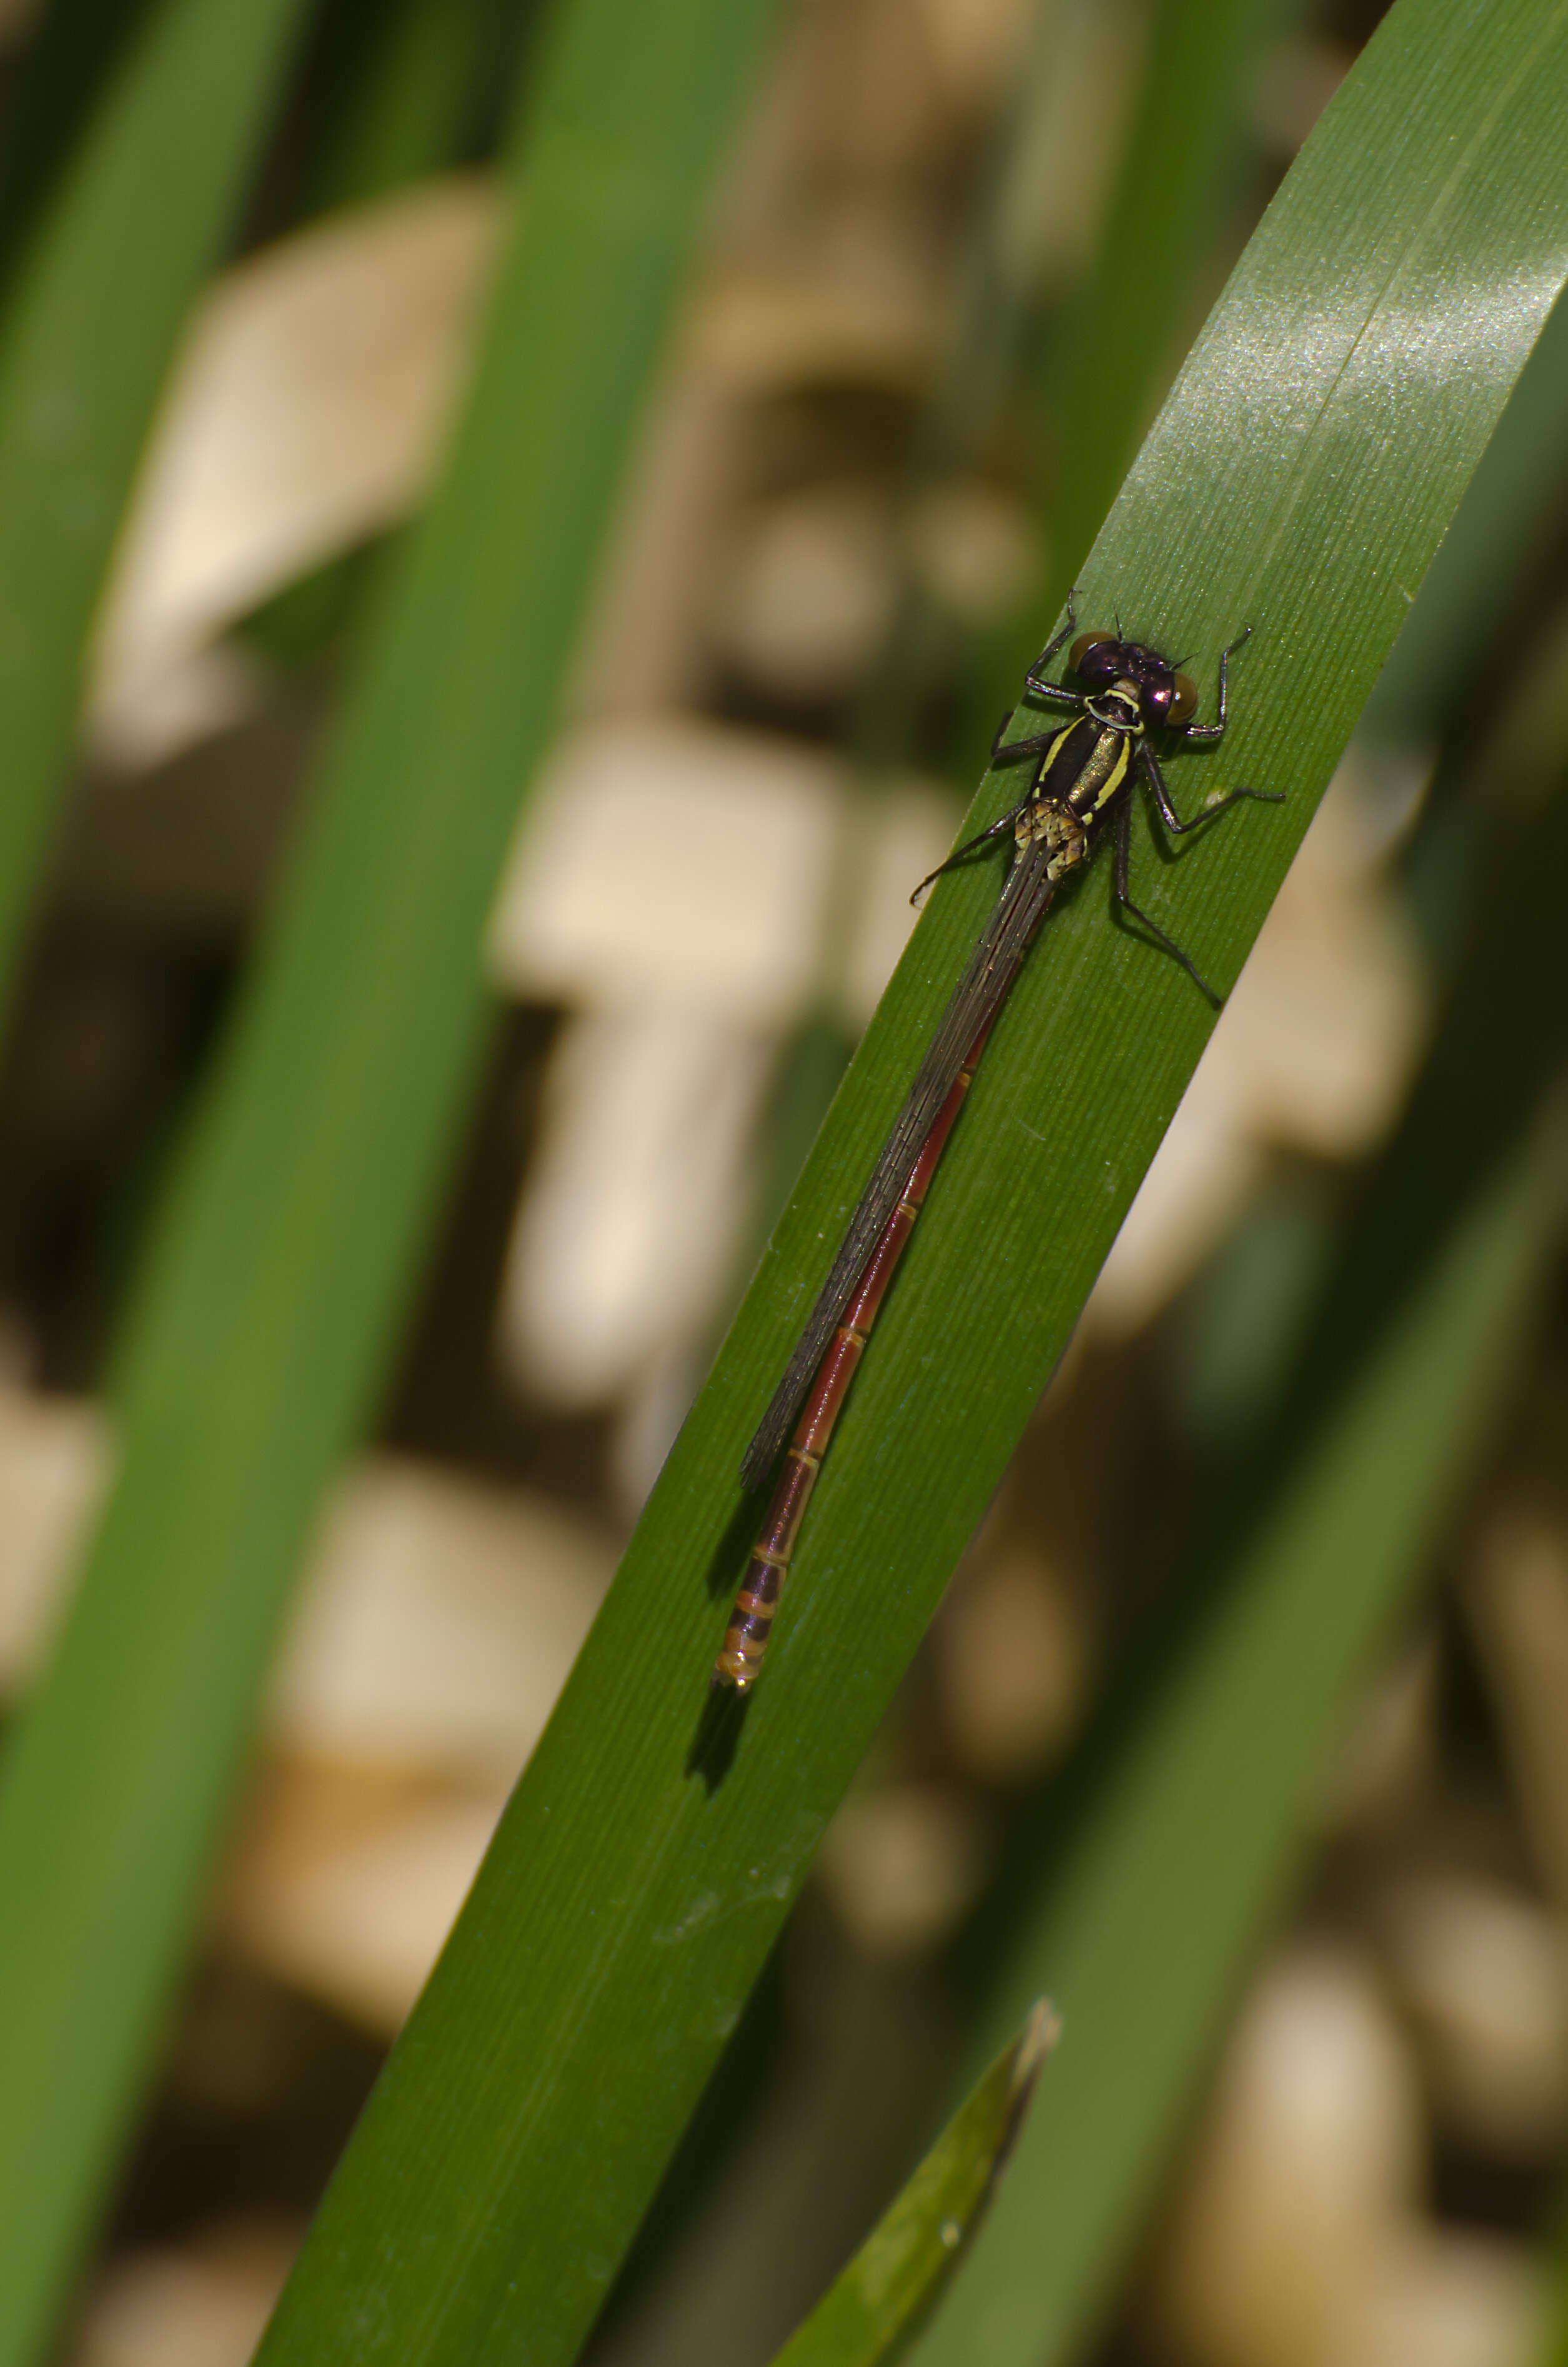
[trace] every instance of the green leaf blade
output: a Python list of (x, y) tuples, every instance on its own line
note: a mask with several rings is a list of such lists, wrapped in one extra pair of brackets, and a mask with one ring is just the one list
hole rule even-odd
[(227, 233), (276, 94), (303, 0), (237, 0), (220, 9), (202, 0), (163, 0), (137, 30), (16, 273), (0, 336), (0, 714), (5, 715), (6, 790), (0, 800), (0, 995), (10, 991), (75, 734), (91, 629), (111, 551), (168, 363), (201, 281)]
[(1059, 2033), (1059, 2022), (1047, 2001), (1036, 2000), (1019, 2036), (984, 2074), (888, 2210), (808, 2319), (776, 2356), (775, 2367), (890, 2367), (902, 2357), (966, 2258), (1031, 2104), (1036, 2082)]

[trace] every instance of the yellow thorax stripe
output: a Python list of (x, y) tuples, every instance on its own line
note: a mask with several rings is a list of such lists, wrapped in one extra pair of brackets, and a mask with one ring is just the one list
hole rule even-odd
[(1100, 811), (1116, 793), (1125, 778), (1132, 753), (1132, 742), (1127, 735), (1118, 735), (1119, 742), (1114, 761), (1094, 800), (1091, 811)]

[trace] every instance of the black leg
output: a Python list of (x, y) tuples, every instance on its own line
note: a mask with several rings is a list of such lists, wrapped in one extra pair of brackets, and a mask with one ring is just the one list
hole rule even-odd
[(1237, 801), (1283, 802), (1283, 793), (1260, 792), (1247, 787), (1237, 787), (1214, 798), (1191, 818), (1184, 821), (1174, 808), (1165, 779), (1154, 753), (1145, 742), (1139, 752), (1142, 767), (1164, 824), (1173, 834), (1179, 835), (1194, 831)]
[[(993, 741), (988, 767), (992, 769), (1044, 754), (1059, 736), (1058, 730), (1028, 737), (1010, 742), (1004, 742), (1002, 736), (1017, 709), (1012, 709), (1002, 719)], [(1075, 705), (1080, 704), (1075, 697)]]
[(1129, 796), (1123, 799), (1117, 820), (1114, 855), (1113, 884), (1116, 901), (1184, 968), (1216, 1008), (1223, 1007), (1223, 999), (1201, 975), (1189, 956), (1132, 900), (1130, 894), (1130, 852), (1133, 801)]
[(1063, 685), (1038, 681), (1032, 669), (1026, 678), (1024, 697), (1029, 699), (1041, 701), (1081, 712), (1085, 704), (1084, 696)]
[(1036, 678), (1051, 662), (1074, 632), (1076, 626), (1076, 586), (1070, 589), (1066, 596), (1066, 621), (1041, 652), (1029, 669), (1026, 680), (1032, 688), (1047, 689), (1054, 686), (1037, 684)]
[(1216, 722), (1212, 725), (1189, 724), (1183, 736), (1189, 742), (1213, 743), (1223, 738), (1227, 723), (1228, 658), (1248, 639), (1252, 628), (1247, 624), (1235, 640), (1222, 651), (1219, 667), (1218, 714)]
[(910, 903), (917, 906), (930, 886), (938, 878), (959, 866), (966, 857), (998, 838), (1013, 832), (1020, 816), (1025, 812), (1032, 801), (1032, 790), (1030, 795), (968, 842), (958, 848), (919, 884), (909, 899)]

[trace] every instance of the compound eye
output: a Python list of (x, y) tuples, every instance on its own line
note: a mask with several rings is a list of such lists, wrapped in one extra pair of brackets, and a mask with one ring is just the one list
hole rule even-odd
[(1109, 680), (1116, 670), (1115, 663), (1103, 657), (1096, 661), (1091, 654), (1098, 650), (1112, 650), (1119, 646), (1115, 636), (1104, 630), (1091, 630), (1079, 635), (1073, 643), (1069, 652), (1069, 665), (1071, 670), (1089, 678)]
[(1174, 674), (1174, 690), (1163, 719), (1170, 726), (1180, 727), (1189, 722), (1197, 711), (1198, 691), (1192, 681), (1182, 673)]

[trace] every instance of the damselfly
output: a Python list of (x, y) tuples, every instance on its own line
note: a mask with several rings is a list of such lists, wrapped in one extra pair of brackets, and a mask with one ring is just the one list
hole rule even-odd
[(1001, 891), (935, 1032), (794, 1354), (742, 1462), (741, 1479), (755, 1488), (775, 1465), (792, 1424), (800, 1417), (714, 1668), (713, 1683), (744, 1693), (756, 1680), (803, 1516), (837, 1419), (894, 1270), (911, 1232), (988, 1034), (1060, 882), (1090, 860), (1103, 836), (1113, 835), (1115, 900), (1219, 1003), (1189, 956), (1133, 902), (1128, 888), (1134, 780), (1140, 776), (1168, 831), (1185, 835), (1242, 798), (1280, 801), (1276, 795), (1240, 787), (1212, 797), (1199, 814), (1183, 821), (1174, 806), (1147, 734), (1160, 730), (1190, 745), (1220, 741), (1227, 725), (1228, 658), (1247, 637), (1246, 630), (1220, 656), (1216, 721), (1198, 723), (1195, 685), (1154, 649), (1102, 630), (1074, 639), (1067, 663), (1086, 689), (1046, 681), (1045, 673), (1077, 624), (1070, 597), (1066, 622), (1029, 670), (1022, 699), (1069, 711), (1073, 720), (1006, 742), (1010, 712), (992, 742), (991, 766), (1031, 765), (1026, 795), (985, 831), (959, 848), (914, 893), (996, 840), (1011, 836), (1015, 852)]

